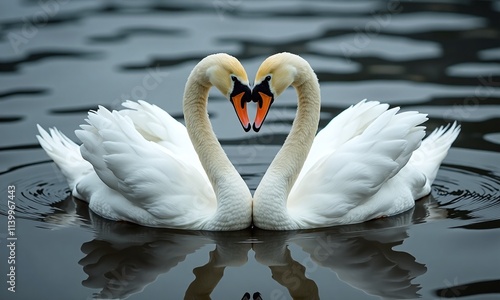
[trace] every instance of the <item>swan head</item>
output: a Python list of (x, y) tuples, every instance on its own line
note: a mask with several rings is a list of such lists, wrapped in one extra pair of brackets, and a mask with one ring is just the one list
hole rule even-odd
[(311, 68), (309, 64), (304, 59), (297, 55), (285, 52), (270, 56), (262, 63), (257, 72), (252, 93), (252, 100), (258, 103), (257, 112), (253, 126), (254, 131), (258, 132), (264, 121), (275, 98), (279, 96), (284, 90), (290, 86), (298, 87), (307, 79), (304, 74), (310, 74)]
[(235, 111), (244, 130), (247, 132), (252, 128), (248, 117), (247, 108), (247, 102), (251, 102), (251, 91), (247, 75), (245, 70), (239, 61), (234, 57), (224, 53), (211, 55), (203, 60), (207, 60), (209, 66), (206, 70), (206, 75), (208, 78), (209, 84), (216, 87), (232, 104)]

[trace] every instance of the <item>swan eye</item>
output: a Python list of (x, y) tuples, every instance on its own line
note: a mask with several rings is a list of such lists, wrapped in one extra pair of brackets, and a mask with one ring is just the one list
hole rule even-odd
[(231, 74), (231, 78), (234, 83), (237, 79), (236, 76), (232, 75)]
[(268, 82), (271, 80), (271, 76), (269, 75), (265, 77), (265, 81), (269, 81)]

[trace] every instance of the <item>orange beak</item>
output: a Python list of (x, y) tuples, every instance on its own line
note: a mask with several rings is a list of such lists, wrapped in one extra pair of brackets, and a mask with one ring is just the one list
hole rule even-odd
[(253, 126), (254, 131), (258, 132), (260, 129), (268, 113), (272, 103), (273, 103), (273, 96), (270, 96), (265, 93), (258, 91), (257, 93), (259, 96), (253, 101), (257, 100), (258, 104), (258, 106), (256, 115)]
[(232, 103), (239, 120), (244, 130), (247, 132), (251, 129), (251, 125), (248, 117), (247, 106), (246, 107), (247, 100), (243, 99), (244, 96), (246, 92), (242, 92), (240, 93), (235, 95), (231, 97), (230, 98), (231, 103)]
[(265, 80), (255, 86), (252, 91), (252, 101), (258, 103), (257, 111), (253, 126), (254, 131), (258, 132), (263, 124), (271, 106), (274, 101), (274, 95), (270, 88), (269, 80)]

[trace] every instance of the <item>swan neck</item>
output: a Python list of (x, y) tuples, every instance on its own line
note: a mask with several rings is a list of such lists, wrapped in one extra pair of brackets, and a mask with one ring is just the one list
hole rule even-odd
[[(282, 228), (294, 229), (295, 225), (287, 213), (287, 198), (303, 166), (314, 140), (318, 127), (320, 111), (320, 93), (319, 84), (313, 71), (311, 70), (306, 75), (306, 79), (302, 84), (294, 86), (298, 95), (298, 103), (296, 116), (290, 132), (285, 141), (283, 146), (274, 159), (256, 191), (254, 197), (254, 210), (268, 211), (263, 215), (270, 215), (269, 221), (265, 220), (256, 220), (262, 226), (271, 229), (279, 227)], [(260, 213), (254, 213), (254, 217), (260, 215)]]
[(303, 166), (314, 140), (318, 128), (320, 111), (320, 97), (318, 81), (315, 78), (305, 82), (301, 85), (295, 86), (298, 96), (298, 103), (296, 116), (289, 134), (286, 139), (284, 144), (272, 164), (273, 169), (280, 172), (282, 176), (285, 175), (287, 196), (296, 180)]
[[(224, 226), (234, 226), (223, 223), (235, 218), (235, 214), (245, 214), (249, 213), (244, 209), (251, 204), (251, 195), (245, 183), (226, 155), (215, 134), (210, 123), (207, 111), (207, 106), (208, 96), (211, 85), (199, 75), (201, 72), (195, 72), (196, 68), (188, 79), (184, 95), (183, 108), (186, 128), (195, 150), (215, 192), (217, 203), (217, 207), (215, 215), (212, 221), (224, 230)], [(242, 223), (246, 218), (246, 216), (241, 216)], [(233, 214), (231, 218), (227, 218), (228, 214)], [(248, 207), (248, 211), (252, 210)]]

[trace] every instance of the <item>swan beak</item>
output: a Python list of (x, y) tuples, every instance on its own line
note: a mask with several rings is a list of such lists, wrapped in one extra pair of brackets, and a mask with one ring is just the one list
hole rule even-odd
[(251, 91), (249, 87), (240, 83), (239, 81), (236, 81), (232, 92), (229, 98), (234, 108), (240, 122), (245, 132), (249, 132), (251, 128), (251, 124), (248, 117), (247, 106), (247, 102), (251, 102)]
[(262, 300), (261, 294), (259, 292), (255, 292), (252, 297), (254, 300)]
[(269, 90), (269, 88), (266, 89), (266, 86), (262, 86), (262, 84), (258, 84), (260, 85), (255, 86), (252, 93), (252, 97), (254, 102), (258, 102), (257, 113), (254, 121), (253, 128), (255, 132), (259, 132), (260, 129), (265, 120), (271, 106), (274, 101), (274, 95)]

